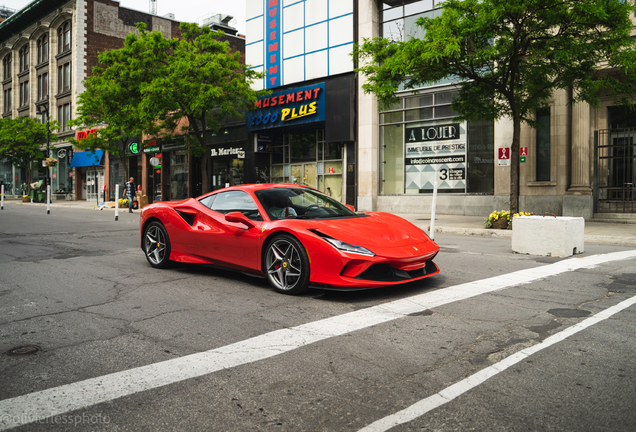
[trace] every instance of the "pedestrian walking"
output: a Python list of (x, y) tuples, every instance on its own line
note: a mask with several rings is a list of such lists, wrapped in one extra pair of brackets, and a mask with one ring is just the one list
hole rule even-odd
[(131, 176), (129, 180), (130, 181), (125, 184), (124, 193), (124, 199), (128, 198), (129, 202), (129, 213), (133, 213), (132, 209), (133, 207), (133, 197), (135, 194), (136, 190), (136, 186), (134, 182), (134, 178)]

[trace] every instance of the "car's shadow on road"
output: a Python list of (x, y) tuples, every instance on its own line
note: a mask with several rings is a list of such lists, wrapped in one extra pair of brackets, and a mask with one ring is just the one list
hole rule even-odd
[[(436, 290), (446, 285), (447, 279), (444, 275), (439, 274), (420, 280), (386, 287), (376, 288), (341, 289), (334, 290), (314, 287), (310, 287), (305, 293), (298, 295), (302, 298), (312, 298), (316, 300), (341, 303), (359, 304), (363, 307), (367, 307), (369, 303), (391, 301)], [(170, 270), (192, 275), (211, 276), (241, 283), (256, 289), (270, 290), (273, 295), (285, 295), (276, 293), (265, 276), (252, 275), (236, 270), (205, 264), (174, 263)]]
[(370, 303), (382, 302), (396, 300), (437, 290), (446, 285), (446, 277), (440, 274), (427, 278), (412, 282), (396, 285), (386, 287), (350, 290), (342, 290), (310, 289), (306, 295), (318, 300), (355, 304), (359, 304), (364, 308)]

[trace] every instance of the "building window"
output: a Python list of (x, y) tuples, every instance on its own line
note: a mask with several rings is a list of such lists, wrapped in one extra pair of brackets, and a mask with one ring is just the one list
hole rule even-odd
[(48, 85), (48, 72), (46, 72), (39, 75), (38, 74), (37, 82), (38, 88), (37, 99), (40, 100), (44, 99), (48, 96), (49, 92)]
[(13, 55), (9, 54), (3, 58), (3, 80), (6, 80), (11, 78), (11, 73), (12, 73), (11, 69), (12, 63), (12, 56)]
[(19, 51), (19, 72), (22, 72), (28, 70), (29, 64), (29, 43), (26, 43)]
[(441, 89), (402, 97), (398, 102), (379, 115), (380, 125), (380, 194), (413, 194), (432, 193), (436, 180), (441, 193), (463, 193), (490, 194), (494, 193), (494, 123), (489, 121), (456, 122), (452, 119), (458, 115), (451, 108), (452, 99), (458, 94), (453, 88)]
[(12, 90), (13, 89), (9, 88), (4, 90), (4, 104), (3, 109), (4, 107), (4, 112), (8, 112), (11, 111), (12, 107)]
[(69, 62), (58, 67), (58, 93), (62, 93), (71, 90), (71, 63)]
[(545, 108), (537, 111), (536, 116), (537, 123), (536, 138), (537, 155), (536, 160), (536, 181), (551, 181), (551, 160), (550, 156), (551, 150), (550, 133), (551, 135), (550, 122), (550, 108)]
[(25, 82), (20, 83), (19, 90), (19, 106), (22, 107), (28, 105), (29, 101), (29, 82), (27, 81), (23, 81)]
[(60, 124), (60, 131), (65, 131), (69, 130), (68, 123), (70, 119), (70, 103), (69, 103), (62, 105), (58, 106), (58, 121)]
[(48, 60), (49, 55), (48, 34), (44, 34), (37, 40), (37, 63), (39, 64), (44, 62)]
[(422, 38), (423, 34), (422, 29), (416, 25), (416, 21), (422, 17), (433, 18), (441, 15), (442, 9), (435, 9), (441, 1), (439, 0), (423, 0), (419, 1), (407, 0), (388, 0), (382, 2), (383, 8), (381, 12), (381, 21), (382, 37), (393, 40), (404, 41), (414, 38)]
[(66, 52), (66, 51), (70, 50), (71, 46), (71, 29), (70, 22), (68, 21), (61, 25), (58, 29), (58, 53)]

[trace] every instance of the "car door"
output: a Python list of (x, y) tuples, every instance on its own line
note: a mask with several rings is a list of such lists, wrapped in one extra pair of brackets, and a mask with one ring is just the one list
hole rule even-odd
[[(197, 219), (193, 228), (198, 231), (198, 239), (196, 246), (200, 255), (208, 257), (215, 262), (237, 268), (254, 270), (260, 268), (260, 259), (258, 255), (262, 222), (262, 218), (257, 206), (251, 196), (245, 192), (236, 190), (216, 194), (214, 199), (209, 204), (210, 208), (204, 208)], [(225, 215), (232, 212), (241, 212), (254, 222), (255, 226), (251, 228), (242, 223), (225, 221)]]

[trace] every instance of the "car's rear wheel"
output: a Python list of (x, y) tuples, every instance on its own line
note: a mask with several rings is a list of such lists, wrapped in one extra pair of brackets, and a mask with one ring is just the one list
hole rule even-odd
[(148, 225), (144, 233), (144, 251), (147, 259), (150, 265), (155, 268), (167, 268), (170, 264), (170, 240), (166, 230), (163, 224), (157, 221), (154, 221)]
[(310, 269), (309, 259), (304, 247), (295, 237), (285, 234), (277, 237), (268, 245), (265, 256), (265, 268), (268, 280), (274, 289), (280, 293), (289, 294), (299, 294), (305, 291), (309, 287)]

